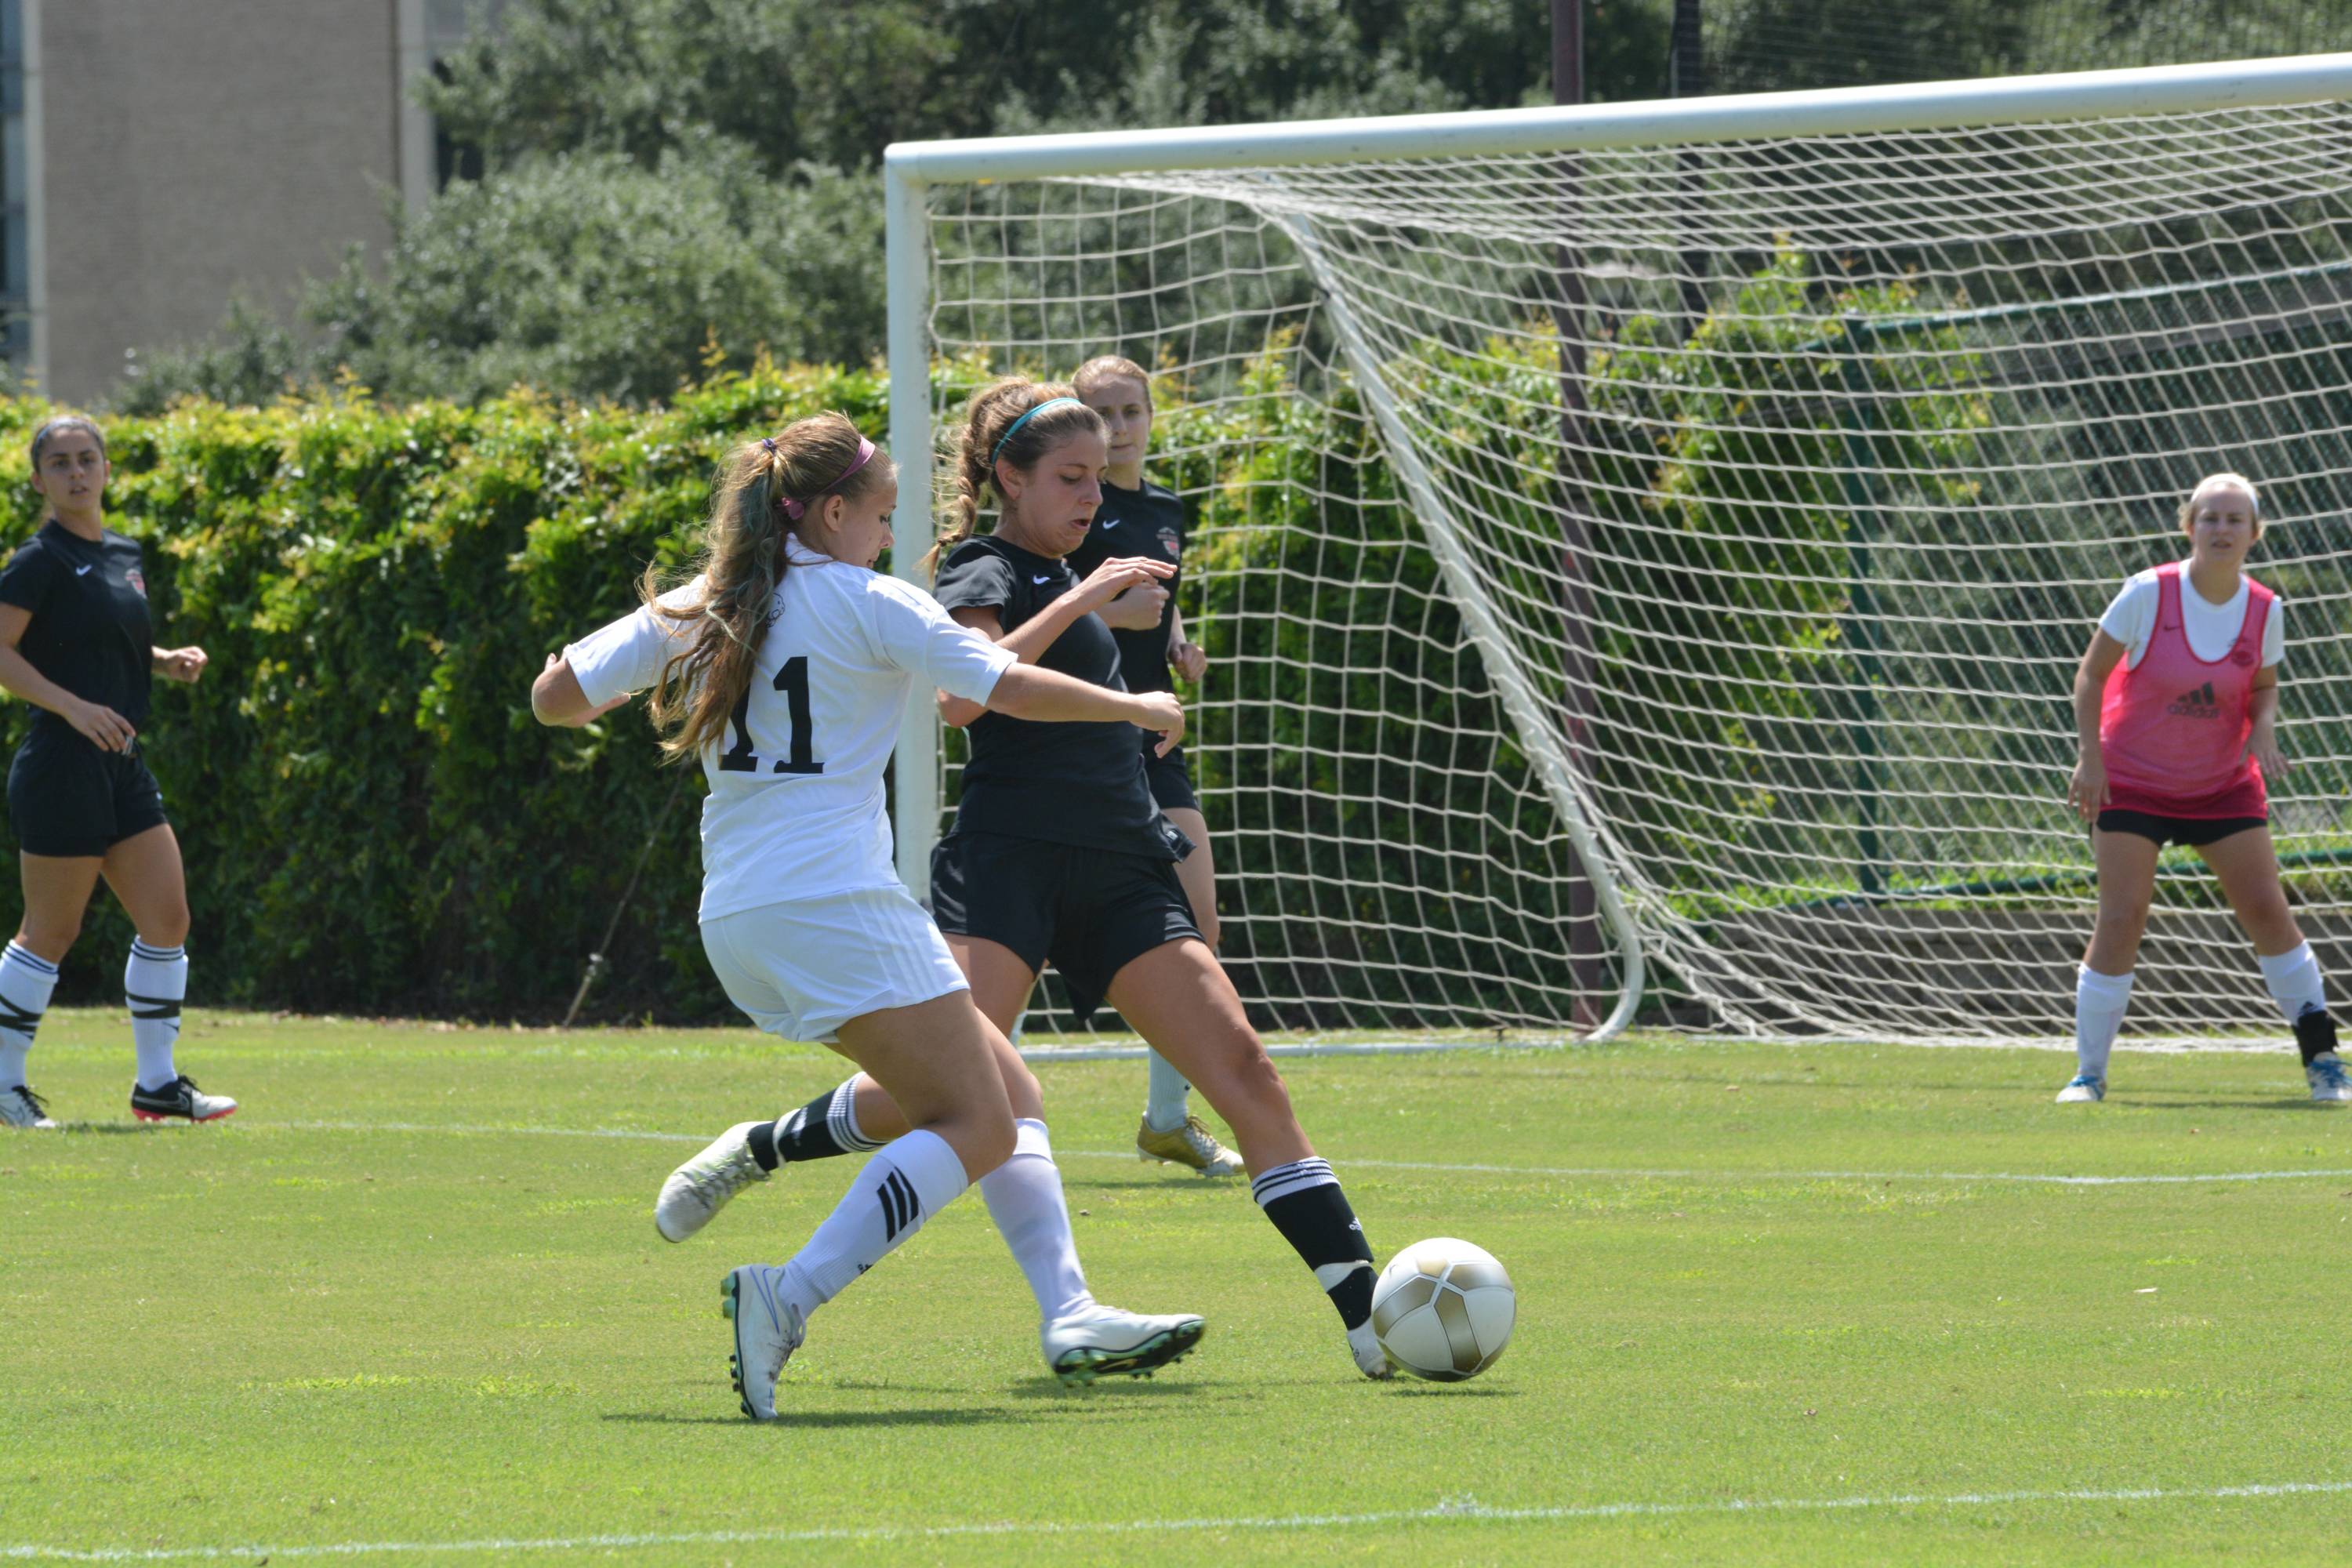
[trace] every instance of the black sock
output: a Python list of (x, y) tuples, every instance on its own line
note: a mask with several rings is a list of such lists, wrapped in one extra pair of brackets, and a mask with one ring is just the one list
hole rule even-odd
[(2319, 1055), (2336, 1051), (2337, 1047), (2336, 1026), (2332, 1015), (2323, 1007), (2309, 1008), (2295, 1019), (2294, 1026), (2301, 1057), (2306, 1066)]
[(1265, 1172), (1255, 1180), (1252, 1193), (1268, 1218), (1315, 1273), (1348, 1330), (1356, 1330), (1369, 1319), (1374, 1275), (1371, 1251), (1356, 1217), (1327, 1161), (1311, 1157)]
[(757, 1123), (746, 1134), (747, 1144), (755, 1161), (763, 1172), (772, 1172), (780, 1163), (775, 1144), (775, 1123)]
[[(869, 1151), (880, 1145), (864, 1137), (856, 1124), (853, 1108), (854, 1078), (777, 1121), (770, 1131), (777, 1163), (796, 1163)], [(753, 1153), (758, 1156), (758, 1140), (753, 1138)]]

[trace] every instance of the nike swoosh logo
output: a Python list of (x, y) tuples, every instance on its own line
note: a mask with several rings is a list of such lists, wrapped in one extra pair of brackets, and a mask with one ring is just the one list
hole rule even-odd
[(1051, 575), (1033, 576), (1033, 584), (1045, 584), (1052, 580)]
[(1101, 527), (1106, 531), (1118, 527), (1122, 520), (1114, 519), (1103, 521)]
[(78, 577), (85, 575), (93, 569), (91, 565), (85, 565), (76, 568), (75, 574)]

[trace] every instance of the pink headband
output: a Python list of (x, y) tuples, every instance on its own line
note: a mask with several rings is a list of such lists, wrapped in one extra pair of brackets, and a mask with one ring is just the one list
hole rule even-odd
[[(815, 495), (804, 500), (787, 498), (782, 501), (782, 509), (789, 519), (796, 522), (803, 520), (809, 503), (836, 490), (870, 461), (876, 451), (875, 444), (860, 436), (857, 457), (838, 478)], [(767, 437), (760, 443), (772, 456), (777, 450), (774, 439)]]

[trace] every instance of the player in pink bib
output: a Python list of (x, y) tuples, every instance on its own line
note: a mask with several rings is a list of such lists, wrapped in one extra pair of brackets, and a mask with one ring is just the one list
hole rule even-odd
[(2258, 493), (2250, 479), (2225, 472), (2203, 479), (2179, 511), (2191, 557), (2137, 574), (2110, 605), (2078, 669), (2074, 692), (2080, 751), (2068, 800), (2092, 824), (2098, 890), (2096, 923), (2077, 976), (2077, 1074), (2056, 1098), (2063, 1104), (2104, 1100), (2108, 1056), (2126, 1008), (2162, 848), (2169, 842), (2193, 847), (2211, 868), (2253, 946), (2268, 990), (2294, 1028), (2314, 1101), (2352, 1101), (2317, 963), (2284, 895), (2268, 823), (2265, 777), (2287, 772), (2274, 732), (2284, 631), (2277, 595), (2243, 574), (2243, 557), (2262, 534)]

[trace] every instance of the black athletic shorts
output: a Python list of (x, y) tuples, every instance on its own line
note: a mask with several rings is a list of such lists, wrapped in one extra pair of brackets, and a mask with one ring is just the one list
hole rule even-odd
[(2101, 831), (2128, 833), (2152, 840), (2160, 847), (2168, 843), (2189, 847), (2204, 847), (2244, 831), (2267, 826), (2267, 816), (2213, 818), (2189, 818), (2107, 807), (2097, 814), (2096, 827)]
[(1165, 757), (1153, 754), (1160, 737), (1147, 731), (1144, 739), (1144, 761), (1148, 784), (1155, 804), (1162, 812), (1172, 809), (1201, 810), (1190, 776), (1188, 761), (1182, 743), (1171, 748)]
[(1166, 943), (1201, 935), (1172, 860), (992, 833), (957, 831), (936, 847), (932, 863), (932, 910), (941, 931), (993, 941), (1010, 949), (1034, 971), (1050, 960), (1067, 987), (1073, 1019), (1084, 1027), (1102, 1004), (1112, 979), (1128, 963)]
[(80, 858), (102, 856), (115, 844), (169, 821), (159, 784), (138, 752), (106, 752), (77, 732), (39, 724), (16, 752), (8, 775), (7, 794), (11, 826), (22, 852), (48, 857)]

